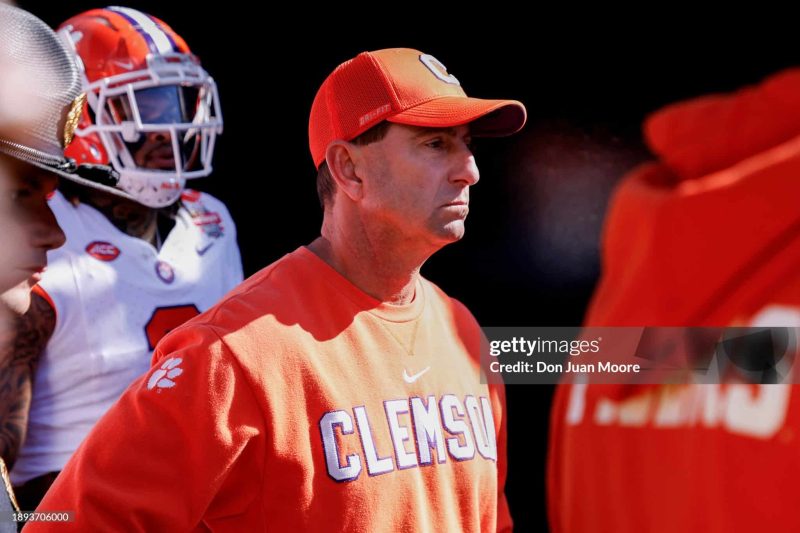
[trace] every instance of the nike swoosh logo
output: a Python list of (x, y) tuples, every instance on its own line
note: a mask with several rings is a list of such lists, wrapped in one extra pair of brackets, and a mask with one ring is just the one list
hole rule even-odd
[(196, 252), (201, 256), (205, 254), (208, 250), (214, 243), (213, 241), (203, 247), (196, 246)]
[(405, 382), (409, 384), (413, 383), (419, 379), (423, 375), (430, 370), (430, 366), (413, 375), (409, 376), (405, 368), (403, 371), (403, 378)]

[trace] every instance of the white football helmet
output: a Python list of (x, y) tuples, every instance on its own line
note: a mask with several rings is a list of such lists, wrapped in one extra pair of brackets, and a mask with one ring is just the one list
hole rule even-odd
[(180, 36), (159, 19), (129, 8), (111, 7), (87, 11), (68, 20), (58, 30), (74, 52), (84, 79), (88, 107), (65, 154), (81, 164), (110, 164), (120, 173), (119, 181), (114, 185), (119, 194), (154, 208), (167, 206), (178, 200), (188, 179), (206, 176), (212, 172), (212, 158), (217, 134), (221, 133), (223, 124), (216, 85)]

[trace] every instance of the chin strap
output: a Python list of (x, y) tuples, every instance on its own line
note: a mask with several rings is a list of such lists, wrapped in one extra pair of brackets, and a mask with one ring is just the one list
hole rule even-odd
[[(120, 176), (118, 172), (108, 165), (92, 164), (81, 164), (74, 167), (71, 173), (77, 174), (80, 177), (93, 182), (110, 187), (116, 187), (119, 182)], [(74, 160), (70, 160), (74, 166), (75, 164)]]

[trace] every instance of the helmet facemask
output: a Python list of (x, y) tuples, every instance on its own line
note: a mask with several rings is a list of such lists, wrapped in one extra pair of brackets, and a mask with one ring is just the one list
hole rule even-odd
[(78, 136), (98, 134), (111, 164), (119, 171), (120, 179), (117, 186), (138, 202), (153, 208), (168, 206), (178, 200), (187, 180), (209, 175), (212, 170), (212, 159), (216, 135), (221, 132), (223, 125), (216, 84), (191, 54), (172, 53), (147, 56), (147, 68), (107, 77), (92, 83), (86, 83), (89, 107), (94, 115), (93, 124), (75, 130)]

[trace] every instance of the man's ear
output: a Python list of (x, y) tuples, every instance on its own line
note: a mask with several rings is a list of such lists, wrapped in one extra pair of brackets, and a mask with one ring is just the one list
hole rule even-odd
[(337, 140), (332, 142), (327, 148), (326, 153), (326, 161), (332, 178), (336, 184), (337, 188), (349, 197), (353, 201), (360, 199), (363, 194), (363, 184), (361, 179), (357, 174), (357, 164), (360, 158), (359, 147), (349, 142)]

